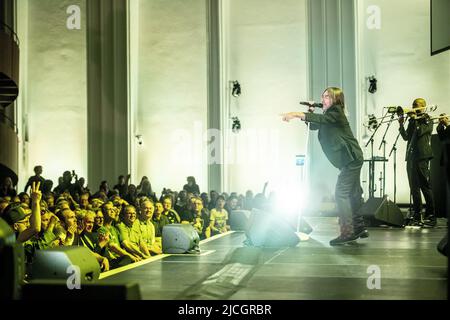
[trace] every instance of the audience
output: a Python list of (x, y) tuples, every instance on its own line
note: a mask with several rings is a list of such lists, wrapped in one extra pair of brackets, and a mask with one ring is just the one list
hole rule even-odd
[(124, 206), (122, 211), (123, 219), (118, 225), (117, 227), (119, 231), (121, 239), (121, 244), (126, 251), (135, 256), (145, 259), (150, 257), (150, 253), (140, 231), (140, 224), (137, 218), (137, 213), (135, 207), (131, 205)]
[(155, 209), (155, 206), (152, 200), (148, 199), (144, 199), (144, 200), (140, 202), (140, 213), (139, 217), (140, 223), (140, 229), (144, 243), (145, 243), (150, 253), (154, 255), (161, 254), (162, 252), (162, 244), (161, 237), (156, 237), (155, 227), (152, 221)]
[(121, 175), (118, 178), (118, 182), (113, 188), (114, 190), (118, 190), (120, 197), (124, 198), (127, 193), (128, 189), (128, 183), (131, 176), (129, 173), (125, 179), (125, 176)]
[(43, 171), (43, 170), (42, 166), (35, 166), (33, 170), (35, 174), (34, 176), (31, 176), (25, 186), (24, 190), (25, 194), (30, 186), (31, 188), (31, 186), (33, 182), (38, 183), (39, 181), (40, 185), (40, 190), (43, 191), (44, 184), (45, 180), (41, 175)]
[(11, 178), (6, 176), (0, 184), (0, 197), (8, 197), (12, 198), (16, 197), (17, 193), (17, 191), (15, 190), (13, 182)]
[(197, 232), (201, 240), (202, 239), (206, 238), (205, 232), (207, 227), (209, 226), (209, 216), (207, 210), (204, 208), (202, 199), (199, 197), (192, 197), (192, 206), (187, 210), (185, 210), (181, 218), (181, 223), (191, 224)]
[(155, 227), (155, 236), (158, 237), (162, 237), (162, 230), (164, 226), (170, 224), (170, 222), (167, 217), (163, 214), (164, 210), (163, 204), (161, 202), (157, 201), (155, 204), (155, 211), (153, 216), (152, 221)]
[(163, 213), (167, 218), (171, 224), (177, 223), (181, 223), (180, 218), (178, 214), (175, 210), (172, 209), (172, 197), (169, 195), (164, 197), (162, 202), (164, 210)]
[(111, 191), (106, 180), (101, 183), (97, 191), (91, 193), (85, 183), (85, 178), (78, 178), (74, 171), (65, 171), (59, 179), (57, 186), (53, 189), (53, 182), (42, 177), (42, 166), (35, 166), (34, 175), (30, 177), (23, 192), (18, 195), (10, 177), (5, 177), (0, 185), (0, 217), (4, 219), (16, 233), (17, 242), (22, 244), (25, 249), (27, 263), (32, 263), (35, 251), (61, 246), (83, 246), (89, 249), (100, 265), (103, 272), (148, 258), (162, 253), (162, 231), (165, 225), (176, 223), (191, 224), (201, 239), (229, 231), (228, 223), (229, 215), (234, 210), (243, 208), (252, 210), (254, 200), (252, 192), (248, 190), (245, 197), (234, 192), (220, 195), (214, 190), (209, 193), (201, 193), (194, 177), (187, 177), (187, 183), (180, 192), (164, 188), (159, 201), (147, 177), (143, 177), (139, 185), (129, 184), (130, 176), (119, 175), (117, 183)]
[(186, 183), (183, 187), (183, 190), (187, 191), (189, 193), (200, 195), (200, 190), (198, 185), (197, 185), (194, 177), (193, 176), (189, 176), (188, 178), (187, 176), (187, 185)]
[(219, 234), (225, 233), (231, 229), (227, 223), (228, 221), (228, 212), (224, 209), (225, 202), (225, 198), (222, 196), (218, 196), (216, 203), (216, 207), (211, 210), (209, 219), (210, 223), (205, 232), (206, 237), (208, 238), (214, 235)]

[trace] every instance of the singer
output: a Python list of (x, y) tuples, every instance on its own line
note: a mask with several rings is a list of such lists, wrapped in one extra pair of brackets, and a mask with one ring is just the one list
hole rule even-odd
[[(362, 195), (362, 189), (360, 183), (360, 175), (363, 162), (363, 154), (361, 149), (351, 130), (349, 123), (345, 114), (345, 109), (344, 94), (341, 89), (334, 87), (330, 87), (325, 90), (322, 95), (323, 114), (296, 112), (292, 112), (281, 115), (283, 120), (287, 122), (293, 119), (298, 118), (304, 121), (311, 123), (310, 130), (319, 130), (318, 135), (319, 141), (326, 156), (333, 166), (340, 170), (335, 190), (335, 199), (339, 213), (340, 235), (336, 238), (330, 241), (330, 246), (340, 245), (355, 241), (359, 238), (368, 238), (368, 232), (365, 228), (363, 218), (357, 213), (363, 202)], [(314, 104), (311, 103), (309, 110), (313, 111)]]

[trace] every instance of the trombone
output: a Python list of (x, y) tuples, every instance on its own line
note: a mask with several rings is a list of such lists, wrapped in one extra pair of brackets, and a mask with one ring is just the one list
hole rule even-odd
[[(363, 124), (366, 127), (373, 129), (379, 125), (392, 122), (397, 120), (402, 117), (406, 120), (409, 118), (420, 119), (424, 118), (427, 113), (436, 111), (438, 107), (435, 105), (431, 105), (426, 107), (412, 108), (400, 107), (402, 106), (394, 107), (388, 107), (388, 113), (392, 114), (396, 113), (398, 117), (394, 118), (386, 116), (377, 118), (373, 115), (369, 115), (369, 118), (368, 122)], [(422, 110), (425, 110), (421, 112), (420, 111), (417, 117), (417, 111)], [(431, 119), (438, 119), (438, 117), (435, 117)], [(442, 118), (446, 117), (441, 115)], [(383, 120), (380, 123), (379, 120)], [(413, 116), (416, 115), (416, 117)]]
[(424, 111), (419, 112), (419, 114), (424, 113), (429, 113), (433, 112), (437, 110), (437, 106), (435, 105), (431, 105), (426, 107), (410, 108), (397, 107), (397, 108), (396, 112), (399, 117), (404, 115), (405, 114), (416, 114), (417, 116), (417, 111), (422, 110)]
[(441, 114), (441, 115), (433, 117), (430, 117), (430, 120), (434, 122), (432, 123), (439, 123), (445, 119), (450, 122), (450, 115), (445, 114)]

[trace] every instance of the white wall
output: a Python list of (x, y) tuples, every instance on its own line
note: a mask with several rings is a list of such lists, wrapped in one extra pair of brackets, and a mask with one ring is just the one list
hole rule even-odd
[[(450, 113), (450, 106), (448, 102), (450, 98), (450, 51), (431, 57), (430, 52), (430, 2), (422, 0), (400, 0), (396, 1), (378, 0), (356, 1), (359, 8), (358, 22), (360, 62), (360, 69), (358, 77), (361, 88), (360, 104), (363, 111), (361, 115), (374, 114), (381, 117), (384, 106), (411, 106), (413, 100), (418, 97), (424, 97), (429, 104), (437, 104), (440, 108), (433, 114)], [(406, 148), (406, 142), (400, 139), (398, 144), (397, 163), (397, 202), (404, 203), (409, 203), (409, 190), (406, 173), (406, 164), (404, 160)], [(366, 22), (370, 15), (365, 12), (371, 4), (379, 7), (381, 15), (381, 29), (368, 29)], [(393, 155), (387, 167), (386, 193), (393, 198)], [(378, 92), (373, 95), (367, 93), (366, 76), (376, 75), (378, 82)], [(398, 123), (394, 122), (387, 136), (387, 154), (390, 151), (398, 133)], [(381, 156), (383, 151), (377, 151), (384, 132), (385, 125), (375, 139), (375, 155)], [(367, 141), (369, 133), (361, 129), (361, 134)], [(375, 172), (377, 179), (382, 168), (380, 164)], [(370, 157), (370, 150), (366, 149), (366, 158)], [(367, 119), (363, 118), (361, 123)]]
[(229, 190), (244, 193), (249, 189), (260, 193), (265, 182), (269, 181), (268, 191), (282, 192), (291, 185), (298, 185), (300, 175), (299, 168), (295, 166), (295, 155), (306, 153), (306, 129), (304, 124), (297, 120), (287, 124), (281, 121), (280, 113), (284, 112), (305, 110), (299, 106), (298, 102), (307, 97), (307, 58), (306, 5), (304, 0), (230, 0), (227, 4), (224, 18), (229, 27), (224, 30), (228, 52), (224, 62), (228, 75), (228, 80), (238, 80), (242, 87), (242, 95), (238, 98), (229, 98), (230, 114), (240, 118), (243, 130), (238, 134), (230, 134), (226, 151), (234, 156), (231, 164), (225, 167), (225, 180)]
[[(33, 167), (38, 164), (43, 166), (45, 179), (52, 179), (56, 187), (58, 177), (67, 169), (76, 171), (80, 177), (87, 175), (87, 161), (86, 150), (87, 142), (86, 109), (86, 49), (85, 0), (45, 0), (35, 1), (19, 0), (18, 22), (21, 45), (21, 96), (19, 100), (19, 111), (25, 119), (21, 129), (20, 139), (21, 143), (20, 174), (19, 191), (23, 188), (29, 175), (33, 175)], [(81, 10), (81, 30), (68, 30), (66, 26), (67, 15), (66, 10), (69, 5), (79, 5)]]
[(159, 0), (141, 0), (139, 4), (138, 79), (136, 134), (142, 134), (144, 145), (136, 147), (137, 153), (137, 177), (148, 176), (154, 190), (158, 193), (165, 187), (180, 190), (186, 182), (186, 177), (191, 175), (195, 176), (202, 192), (207, 189), (206, 158), (203, 154), (204, 145), (202, 137), (206, 130), (207, 94), (207, 70), (206, 11), (204, 0), (173, 0), (169, 1)]

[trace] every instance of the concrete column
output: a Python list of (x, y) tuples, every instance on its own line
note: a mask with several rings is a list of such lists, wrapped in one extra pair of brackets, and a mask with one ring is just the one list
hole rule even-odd
[(128, 132), (127, 65), (127, 0), (97, 0), (95, 1), (87, 1), (87, 56), (88, 136), (88, 182), (93, 191), (97, 190), (100, 181), (106, 179), (112, 187), (115, 183), (119, 174), (129, 174), (129, 141)]
[[(208, 48), (208, 79), (207, 124), (209, 133), (213, 130), (217, 133), (221, 132), (222, 128), (221, 97), (221, 75), (220, 16), (220, 10), (221, 0), (206, 0)], [(223, 135), (221, 133), (208, 138), (208, 190), (215, 190), (222, 193), (223, 171), (223, 155), (220, 153), (223, 151), (222, 140)], [(212, 163), (211, 159), (220, 159), (219, 163)]]
[[(309, 52), (308, 56), (309, 66), (309, 99), (319, 101), (324, 88), (332, 86), (340, 87), (344, 91), (349, 121), (354, 134), (358, 138), (357, 124), (359, 106), (356, 105), (357, 95), (356, 65), (357, 63), (355, 45), (355, 9), (354, 0), (308, 0), (308, 22)], [(334, 185), (337, 172), (324, 156), (317, 138), (317, 133), (313, 132), (308, 154), (312, 160), (310, 168), (311, 186), (317, 188), (315, 177), (321, 176), (334, 177), (322, 182), (320, 188), (324, 188), (334, 195)]]

